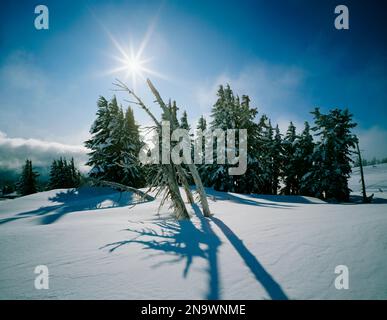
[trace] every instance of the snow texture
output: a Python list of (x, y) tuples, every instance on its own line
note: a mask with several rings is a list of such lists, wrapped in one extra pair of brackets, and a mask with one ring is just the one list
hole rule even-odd
[[(134, 205), (138, 199), (129, 192), (120, 193), (110, 188), (59, 189), (0, 202), (0, 299), (387, 299), (387, 165), (365, 168), (366, 183), (375, 194), (375, 204), (329, 204), (314, 198), (295, 196), (281, 196), (245, 195), (208, 191), (213, 218), (203, 218), (198, 207), (193, 207), (190, 212), (193, 217), (191, 221), (176, 221), (170, 218), (167, 206), (157, 215), (159, 200)], [(50, 273), (49, 290), (37, 290), (34, 286), (36, 265), (46, 265)], [(336, 265), (346, 265), (349, 270), (349, 290), (336, 290), (334, 283), (337, 276), (334, 272)], [(351, 189), (360, 192), (359, 176), (356, 172), (351, 179)]]

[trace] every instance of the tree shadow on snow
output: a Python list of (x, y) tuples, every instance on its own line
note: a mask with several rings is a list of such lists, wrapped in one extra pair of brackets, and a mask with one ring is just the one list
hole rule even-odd
[(144, 249), (159, 252), (163, 255), (166, 254), (173, 256), (173, 259), (162, 261), (152, 266), (159, 267), (166, 264), (172, 264), (184, 261), (184, 268), (182, 274), (184, 278), (187, 276), (193, 262), (197, 258), (205, 259), (208, 261), (209, 289), (206, 298), (215, 300), (219, 298), (219, 280), (217, 254), (221, 242), (213, 231), (208, 221), (204, 217), (199, 218), (200, 226), (196, 227), (191, 220), (164, 220), (152, 222), (151, 226), (139, 229), (129, 228), (125, 230), (135, 235), (132, 239), (111, 243), (104, 246), (100, 249), (109, 248), (110, 253), (125, 245), (132, 244), (138, 244), (143, 245)]
[(38, 224), (52, 224), (65, 215), (70, 213), (89, 210), (114, 208), (115, 207), (122, 207), (141, 202), (133, 193), (127, 192), (119, 192), (111, 188), (105, 188), (101, 187), (95, 188), (82, 187), (84, 188), (72, 189), (59, 192), (53, 197), (49, 198), (49, 201), (58, 204), (43, 206), (37, 209), (19, 213), (12, 217), (0, 220), (0, 225), (9, 222), (21, 219), (35, 217), (39, 218)]
[(385, 204), (387, 203), (387, 199), (386, 198), (378, 197), (377, 195), (373, 197), (371, 202), (369, 203), (363, 203), (363, 197), (360, 195), (353, 195), (353, 193), (350, 197), (350, 202), (344, 203), (347, 204), (351, 204), (355, 205), (362, 204), (368, 205), (366, 204)]
[[(244, 194), (238, 194), (234, 193), (224, 192), (217, 191), (211, 188), (206, 188), (207, 194), (210, 200), (215, 201), (223, 201), (227, 200), (238, 204), (256, 206), (274, 208), (280, 208), (287, 209), (297, 207), (292, 203), (305, 203), (312, 204), (314, 203), (305, 197), (299, 196), (285, 196), (281, 195), (277, 196), (273, 195), (266, 195)], [(265, 200), (271, 202), (263, 202), (258, 200)], [(281, 204), (281, 202), (285, 203), (287, 204)]]
[(256, 257), (252, 254), (244, 244), (232, 230), (221, 220), (215, 217), (210, 218), (219, 228), (227, 238), (234, 248), (238, 253), (243, 260), (245, 264), (250, 270), (253, 274), (258, 282), (263, 286), (266, 291), (273, 300), (286, 300), (288, 299), (285, 293), (281, 287), (265, 269), (259, 262)]
[(208, 266), (208, 289), (205, 298), (212, 300), (221, 299), (220, 292), (220, 280), (218, 258), (218, 254), (219, 248), (222, 242), (213, 230), (214, 225), (218, 227), (224, 234), (242, 259), (244, 263), (250, 270), (257, 280), (264, 288), (269, 295), (271, 299), (277, 299), (286, 300), (287, 298), (280, 285), (275, 281), (243, 243), (227, 225), (219, 219), (214, 217), (209, 218), (205, 218), (197, 205), (192, 205), (195, 215), (200, 223), (196, 225), (190, 220), (165, 220), (152, 222), (152, 225), (141, 229), (129, 228), (125, 230), (134, 234), (134, 238), (107, 244), (99, 249), (109, 248), (109, 252), (112, 252), (123, 246), (133, 243), (142, 245), (144, 249), (159, 252), (158, 254), (153, 254), (149, 257), (168, 254), (174, 257), (172, 259), (163, 261), (152, 266), (159, 267), (166, 264), (173, 264), (181, 261), (185, 262), (182, 276), (186, 278), (195, 258), (201, 258), (207, 260)]

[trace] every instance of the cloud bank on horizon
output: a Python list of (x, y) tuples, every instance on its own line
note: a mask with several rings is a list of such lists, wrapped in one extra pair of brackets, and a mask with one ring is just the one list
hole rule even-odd
[(20, 169), (27, 158), (32, 160), (34, 166), (47, 167), (51, 164), (52, 160), (57, 159), (60, 157), (65, 157), (69, 159), (73, 157), (75, 162), (80, 166), (81, 171), (85, 172), (88, 169), (85, 165), (87, 158), (87, 150), (85, 147), (76, 145), (68, 145), (56, 142), (52, 142), (29, 138), (13, 138), (9, 137), (4, 133), (0, 131), (0, 168), (11, 169)]

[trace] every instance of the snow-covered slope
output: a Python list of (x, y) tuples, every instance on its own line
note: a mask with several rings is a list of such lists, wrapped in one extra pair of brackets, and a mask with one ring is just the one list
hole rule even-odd
[[(83, 188), (79, 190), (52, 190), (0, 203), (0, 298), (51, 299), (288, 299), (387, 299), (387, 201), (380, 201), (376, 204), (328, 204), (313, 198), (290, 196), (249, 196), (209, 191), (209, 202), (214, 218), (206, 219), (201, 216), (198, 207), (191, 208), (192, 220), (177, 222), (170, 218), (166, 207), (157, 214), (159, 199), (131, 206), (136, 200), (131, 193), (120, 194), (109, 188)], [(49, 290), (34, 289), (34, 268), (38, 265), (46, 265), (50, 273)], [(349, 290), (337, 290), (333, 283), (337, 276), (334, 272), (337, 265), (346, 265), (349, 270)]]
[[(387, 163), (373, 165), (364, 167), (364, 171), (365, 181), (367, 192), (371, 193), (375, 193), (375, 196), (379, 196), (379, 193), (387, 193)], [(360, 168), (353, 168), (353, 173), (349, 181), (349, 185), (354, 192), (361, 192), (360, 173)]]

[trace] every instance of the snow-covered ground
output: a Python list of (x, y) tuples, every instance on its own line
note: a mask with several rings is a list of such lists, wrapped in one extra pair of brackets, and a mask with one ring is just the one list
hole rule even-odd
[[(373, 165), (364, 167), (365, 184), (366, 184), (367, 193), (378, 195), (383, 192), (387, 193), (387, 162), (382, 164)], [(349, 184), (351, 188), (354, 192), (361, 192), (360, 173), (360, 168), (353, 168), (353, 174), (349, 180)]]
[[(131, 205), (138, 200), (129, 193), (120, 194), (110, 188), (82, 188), (78, 190), (52, 190), (0, 203), (0, 299), (197, 299), (387, 299), (387, 175), (387, 165), (379, 165), (365, 169), (367, 182), (377, 201), (373, 204), (329, 204), (313, 198), (290, 196), (250, 196), (209, 191), (209, 202), (214, 218), (206, 219), (200, 216), (198, 207), (191, 208), (192, 220), (178, 222), (168, 218), (168, 208), (164, 208), (157, 214), (159, 200)], [(50, 275), (49, 290), (34, 289), (34, 270), (37, 265), (47, 265)], [(337, 265), (346, 265), (349, 270), (349, 290), (337, 290), (333, 283), (337, 276), (334, 272)], [(359, 176), (355, 174), (351, 181), (352, 190), (358, 191)]]

